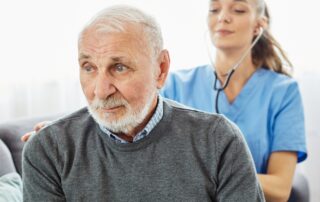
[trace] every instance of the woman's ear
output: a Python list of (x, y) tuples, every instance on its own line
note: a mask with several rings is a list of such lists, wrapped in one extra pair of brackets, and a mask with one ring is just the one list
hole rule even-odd
[(269, 21), (266, 16), (262, 16), (264, 17), (261, 17), (258, 21), (259, 26), (263, 28), (264, 29), (268, 29), (269, 25)]
[(268, 23), (269, 25), (268, 20), (264, 15), (263, 17), (259, 18), (255, 29), (254, 31), (254, 35), (258, 35), (260, 33), (261, 27), (263, 30), (268, 29)]

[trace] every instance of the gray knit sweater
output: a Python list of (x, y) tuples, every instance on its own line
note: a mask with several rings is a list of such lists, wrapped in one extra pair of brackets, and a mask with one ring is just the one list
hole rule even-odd
[(53, 201), (81, 201), (88, 202), (109, 201), (116, 202), (141, 201), (152, 202), (161, 201), (165, 202), (182, 201), (198, 202), (213, 201), (264, 201), (264, 197), (258, 182), (250, 155), (239, 129), (228, 121), (222, 116), (209, 114), (179, 107), (164, 102), (164, 114), (162, 119), (148, 136), (134, 143), (128, 144), (117, 144), (101, 131), (99, 127), (89, 114), (87, 109), (83, 109), (68, 116), (43, 129), (40, 133), (30, 140), (25, 147), (23, 161), (24, 201), (36, 202)]

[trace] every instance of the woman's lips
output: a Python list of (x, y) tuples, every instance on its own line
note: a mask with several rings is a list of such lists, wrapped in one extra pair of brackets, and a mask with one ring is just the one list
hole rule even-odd
[(217, 30), (216, 33), (220, 36), (227, 36), (233, 34), (234, 32), (229, 30), (223, 29), (219, 29), (221, 30)]

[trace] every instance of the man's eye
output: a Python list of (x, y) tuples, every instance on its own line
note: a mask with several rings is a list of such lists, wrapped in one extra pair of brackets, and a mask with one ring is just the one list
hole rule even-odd
[(93, 71), (95, 69), (91, 66), (83, 66), (82, 68), (84, 71), (89, 73)]
[(128, 71), (128, 68), (122, 64), (116, 64), (114, 67), (115, 71), (121, 73), (126, 71), (127, 69)]

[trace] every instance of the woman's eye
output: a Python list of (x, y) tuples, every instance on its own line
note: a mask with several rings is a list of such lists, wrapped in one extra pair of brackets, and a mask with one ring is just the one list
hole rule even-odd
[(219, 10), (215, 9), (211, 9), (210, 11), (211, 13), (215, 13)]
[(236, 5), (238, 6), (234, 6), (233, 9), (234, 12), (239, 14), (246, 13), (247, 9), (243, 6)]
[(247, 12), (245, 10), (241, 9), (236, 9), (234, 10), (236, 13), (240, 13), (241, 14)]
[(220, 10), (217, 8), (213, 8), (208, 11), (211, 13), (216, 13)]

